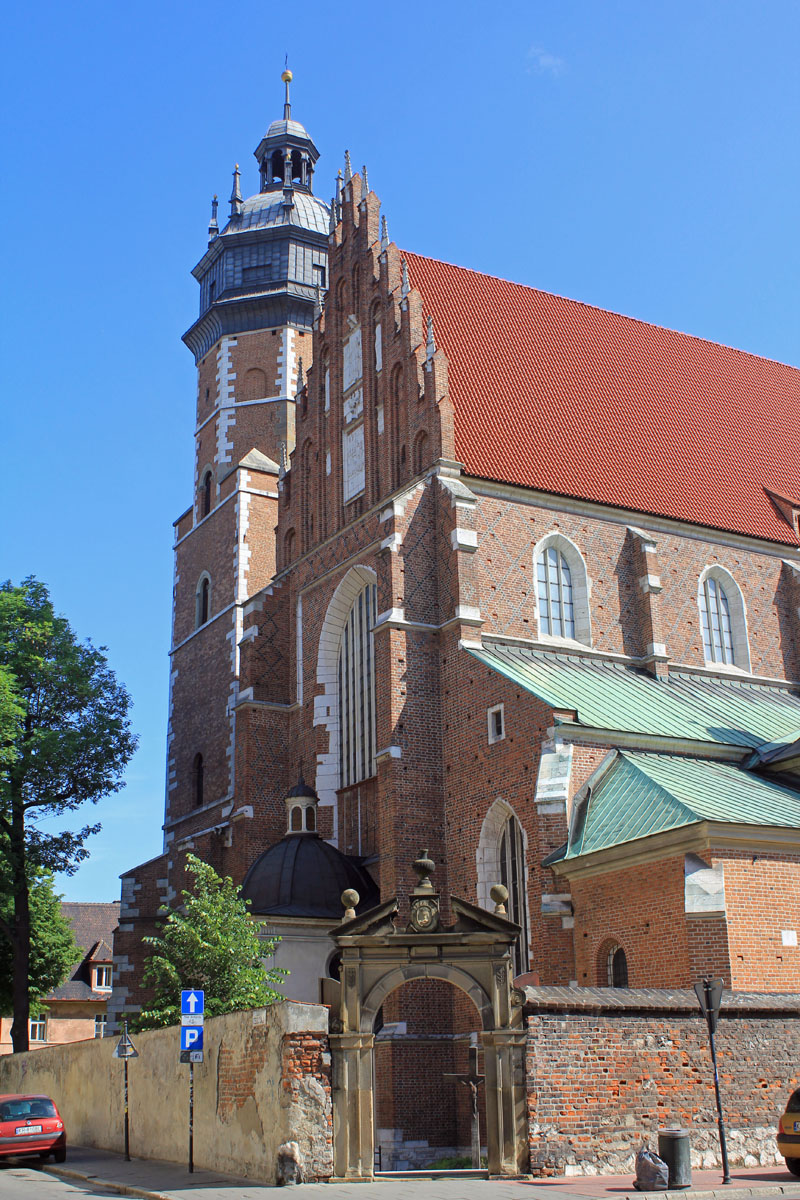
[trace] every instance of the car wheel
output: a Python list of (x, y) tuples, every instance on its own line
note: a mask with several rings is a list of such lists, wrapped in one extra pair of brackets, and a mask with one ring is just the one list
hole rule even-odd
[[(67, 1151), (66, 1146), (63, 1146), (56, 1149), (53, 1153), (54, 1161), (57, 1163), (65, 1163)], [(800, 1163), (798, 1163), (799, 1167)]]
[(800, 1158), (786, 1158), (785, 1161), (786, 1168), (794, 1175), (800, 1177)]
[(40, 1161), (46, 1161), (49, 1157), (51, 1152), (49, 1151), (39, 1153), (38, 1157)]

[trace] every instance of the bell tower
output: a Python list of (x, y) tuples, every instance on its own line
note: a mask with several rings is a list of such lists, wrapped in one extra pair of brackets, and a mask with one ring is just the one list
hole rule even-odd
[(199, 832), (215, 831), (220, 848), (231, 843), (230, 822), (243, 818), (236, 805), (236, 704), (244, 606), (270, 582), (274, 573), (279, 473), (295, 445), (294, 403), (301, 360), (308, 368), (312, 354), (312, 328), (327, 282), (329, 208), (313, 194), (312, 181), (319, 153), (307, 130), (292, 117), (289, 90), (292, 74), (286, 69), (283, 118), (271, 123), (255, 152), (258, 168), (258, 191), (243, 199), (240, 166), (234, 168), (228, 220), (220, 230), (217, 197), (213, 202), (206, 250), (192, 272), (200, 287), (199, 316), (182, 338), (195, 357), (197, 372), (194, 481), (191, 504), (175, 523), (176, 532), (164, 846), (188, 845)]

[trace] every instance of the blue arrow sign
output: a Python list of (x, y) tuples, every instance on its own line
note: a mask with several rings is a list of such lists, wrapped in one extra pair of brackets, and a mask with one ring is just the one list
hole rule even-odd
[(204, 1031), (201, 1026), (189, 1026), (187, 1027), (181, 1027), (180, 1049), (183, 1051), (201, 1051), (203, 1048), (203, 1039)]
[(181, 993), (181, 1014), (199, 1015), (204, 1013), (204, 990), (193, 989), (191, 990), (183, 990)]

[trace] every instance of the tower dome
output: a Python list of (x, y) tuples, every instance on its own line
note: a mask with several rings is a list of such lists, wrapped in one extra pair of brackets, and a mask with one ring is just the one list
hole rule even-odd
[(207, 250), (193, 272), (200, 285), (200, 316), (183, 337), (198, 362), (222, 336), (287, 325), (302, 330), (312, 328), (318, 289), (326, 290), (330, 207), (313, 194), (313, 173), (320, 154), (304, 125), (292, 119), (289, 92), (291, 73), (287, 69), (282, 76), (286, 90), (283, 118), (272, 122), (254, 152), (259, 168), (259, 191), (243, 200), (239, 165), (234, 168), (229, 219), (220, 233), (215, 196)]

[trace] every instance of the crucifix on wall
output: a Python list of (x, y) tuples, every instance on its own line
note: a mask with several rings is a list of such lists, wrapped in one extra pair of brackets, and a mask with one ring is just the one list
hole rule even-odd
[(450, 1073), (444, 1073), (444, 1079), (451, 1079), (468, 1087), (470, 1092), (471, 1108), (471, 1146), (472, 1168), (478, 1170), (481, 1166), (480, 1121), (479, 1114), (479, 1088), (486, 1078), (478, 1072), (478, 1046), (473, 1034), (469, 1050), (469, 1070), (468, 1074)]

